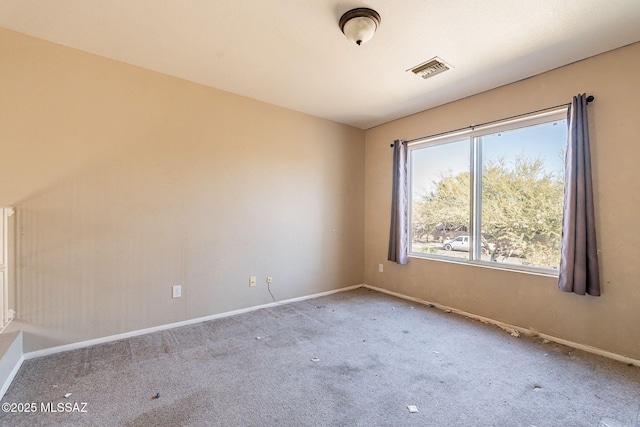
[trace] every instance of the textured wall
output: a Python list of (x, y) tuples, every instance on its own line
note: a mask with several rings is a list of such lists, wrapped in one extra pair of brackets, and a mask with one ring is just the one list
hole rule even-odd
[[(171, 323), (271, 302), (264, 279), (273, 276), (272, 292), (281, 300), (363, 283), (364, 131), (348, 127), (0, 29), (0, 153), (0, 205), (16, 206), (16, 276), (13, 290), (19, 319), (10, 328), (25, 330), (25, 352)], [(171, 299), (171, 285), (182, 284), (183, 298)], [(248, 288), (249, 275), (258, 275), (258, 287)]]
[[(640, 266), (637, 260), (640, 252), (639, 225), (636, 212), (640, 206), (640, 169), (637, 162), (640, 157), (640, 82), (640, 42), (532, 78), (461, 100), (369, 130), (366, 134), (365, 199), (365, 283), (449, 306), (477, 314), (640, 360)], [(572, 96), (584, 91), (597, 97), (589, 107), (597, 222), (603, 296), (598, 298), (562, 293), (557, 290), (555, 278), (421, 259), (412, 258), (406, 267), (386, 262), (390, 205), (392, 152), (388, 145), (395, 139), (411, 139), (570, 102)], [(378, 263), (385, 263), (384, 273), (377, 273)]]

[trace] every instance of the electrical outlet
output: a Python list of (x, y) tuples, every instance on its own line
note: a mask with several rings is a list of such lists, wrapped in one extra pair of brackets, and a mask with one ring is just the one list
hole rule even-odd
[(267, 277), (266, 279), (266, 283), (268, 284), (272, 283), (272, 277)]
[(181, 285), (176, 285), (172, 287), (172, 296), (173, 298), (177, 298), (181, 297)]
[(249, 282), (249, 286), (251, 287), (255, 287), (257, 282), (256, 276), (250, 276)]
[(383, 272), (383, 264), (379, 264), (378, 269), (379, 272)]

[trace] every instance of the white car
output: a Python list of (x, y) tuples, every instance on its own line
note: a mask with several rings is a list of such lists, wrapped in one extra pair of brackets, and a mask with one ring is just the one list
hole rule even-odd
[(445, 240), (443, 244), (444, 249), (448, 251), (456, 250), (461, 251), (469, 251), (470, 246), (469, 245), (469, 236), (460, 236), (454, 239)]
[[(464, 251), (468, 252), (470, 249), (470, 241), (469, 236), (460, 236), (454, 239), (445, 240), (443, 244), (444, 249), (448, 251)], [(484, 244), (482, 244), (481, 251), (483, 255), (487, 253), (487, 250)], [(492, 244), (489, 244), (490, 249), (493, 249)]]

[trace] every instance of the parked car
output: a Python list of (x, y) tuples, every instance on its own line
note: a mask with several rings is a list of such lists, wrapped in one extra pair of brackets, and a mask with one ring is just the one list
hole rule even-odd
[[(470, 249), (470, 241), (469, 236), (458, 236), (457, 238), (445, 240), (443, 244), (444, 249), (448, 251), (464, 251), (468, 252)], [(487, 248), (484, 243), (481, 246), (481, 254), (487, 254)], [(490, 243), (488, 249), (493, 250), (496, 246)]]
[(454, 239), (445, 240), (443, 244), (444, 249), (448, 251), (456, 250), (463, 251), (469, 251), (469, 236), (460, 236)]

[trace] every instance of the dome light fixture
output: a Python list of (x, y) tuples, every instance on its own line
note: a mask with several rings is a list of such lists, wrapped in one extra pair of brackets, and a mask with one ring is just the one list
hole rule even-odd
[(339, 26), (341, 30), (349, 40), (359, 45), (368, 41), (372, 38), (381, 21), (380, 16), (376, 11), (368, 8), (355, 8), (343, 14), (339, 21)]

